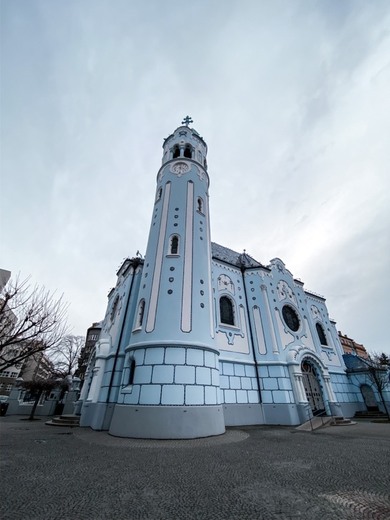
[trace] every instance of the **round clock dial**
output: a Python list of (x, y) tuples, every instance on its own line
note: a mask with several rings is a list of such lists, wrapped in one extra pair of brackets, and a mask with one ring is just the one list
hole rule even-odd
[(171, 170), (173, 173), (181, 175), (189, 171), (189, 167), (186, 163), (182, 162), (177, 162), (179, 163), (175, 163), (172, 167)]

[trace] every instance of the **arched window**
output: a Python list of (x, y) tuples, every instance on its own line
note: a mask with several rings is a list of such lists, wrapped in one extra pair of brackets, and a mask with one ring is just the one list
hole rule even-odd
[(137, 329), (142, 327), (143, 320), (145, 307), (145, 300), (143, 299), (139, 301), (137, 316), (136, 320), (136, 324), (135, 328)]
[(162, 195), (162, 188), (160, 187), (157, 191), (156, 198), (156, 202), (157, 202), (161, 199)]
[(204, 213), (203, 200), (202, 198), (198, 197), (197, 202), (197, 211), (201, 213)]
[(173, 150), (173, 159), (180, 157), (180, 150), (179, 146), (175, 146)]
[(192, 158), (192, 151), (190, 145), (186, 145), (186, 146), (184, 150), (184, 157), (188, 158)]
[(317, 323), (316, 324), (316, 328), (317, 332), (321, 345), (328, 345), (328, 343), (326, 337), (325, 332), (321, 324)]
[(177, 255), (178, 254), (179, 246), (179, 238), (176, 234), (171, 237), (170, 244), (169, 254), (173, 255)]
[(231, 299), (226, 296), (222, 296), (219, 301), (220, 311), (220, 321), (221, 323), (234, 326), (235, 324), (235, 320), (233, 303)]
[(129, 376), (128, 385), (133, 385), (134, 381), (135, 370), (136, 368), (136, 363), (134, 358), (131, 358), (130, 361), (130, 367)]

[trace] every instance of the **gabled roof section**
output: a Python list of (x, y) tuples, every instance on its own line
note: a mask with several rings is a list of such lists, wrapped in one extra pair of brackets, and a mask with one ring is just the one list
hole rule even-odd
[(213, 258), (238, 267), (251, 268), (260, 267), (264, 267), (262, 264), (258, 262), (249, 255), (244, 251), (243, 253), (238, 253), (230, 249), (220, 245), (213, 242), (211, 244), (212, 259)]

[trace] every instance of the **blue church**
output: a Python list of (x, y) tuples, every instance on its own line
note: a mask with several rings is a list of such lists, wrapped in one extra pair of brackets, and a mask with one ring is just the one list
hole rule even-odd
[(146, 256), (126, 259), (118, 271), (116, 287), (111, 290), (99, 340), (91, 356), (80, 398), (81, 412), (80, 424), (121, 437), (182, 439), (224, 434), (225, 426), (261, 424), (300, 425), (317, 414), (350, 417), (366, 407), (358, 383), (349, 377), (334, 322), (330, 318), (324, 297), (305, 290), (303, 283), (295, 278), (280, 259), (274, 258), (265, 266), (244, 252), (240, 253), (210, 241), (209, 180), (206, 143), (196, 130), (188, 125), (193, 121), (187, 116), (180, 127), (164, 140), (162, 164), (157, 174), (157, 183)]

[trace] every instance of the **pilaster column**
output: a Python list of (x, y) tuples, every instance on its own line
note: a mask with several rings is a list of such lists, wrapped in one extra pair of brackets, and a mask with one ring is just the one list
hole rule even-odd
[(270, 336), (271, 334), (272, 349), (273, 353), (278, 354), (279, 352), (278, 348), (277, 341), (275, 334), (273, 322), (271, 312), (267, 295), (267, 289), (265, 285), (261, 285), (262, 297), (266, 308), (269, 324)]
[(324, 375), (324, 382), (328, 395), (330, 403), (331, 402), (337, 402), (330, 380), (330, 376), (328, 375)]
[(298, 396), (299, 402), (302, 403), (302, 402), (307, 403), (307, 399), (306, 394), (303, 383), (303, 378), (302, 374), (294, 373), (295, 386)]

